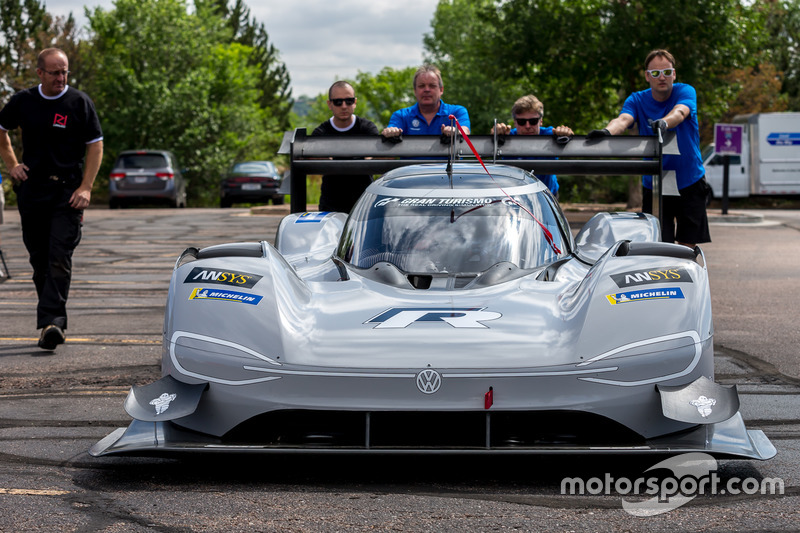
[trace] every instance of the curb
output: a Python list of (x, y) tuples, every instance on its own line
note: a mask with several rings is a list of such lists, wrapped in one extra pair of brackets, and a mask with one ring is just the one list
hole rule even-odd
[(720, 209), (711, 209), (707, 211), (709, 223), (723, 224), (728, 223), (760, 223), (764, 221), (763, 215), (757, 214), (751, 214), (739, 212), (729, 212), (723, 215)]

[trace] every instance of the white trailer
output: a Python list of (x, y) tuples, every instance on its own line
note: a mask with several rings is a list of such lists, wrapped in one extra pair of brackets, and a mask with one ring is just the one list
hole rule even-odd
[[(729, 197), (746, 197), (752, 195), (800, 195), (800, 113), (789, 112), (785, 113), (765, 113), (735, 116), (733, 123), (743, 124), (742, 151), (741, 156), (730, 155), (729, 178)], [(714, 153), (714, 145), (707, 145), (702, 154), (708, 182), (713, 189), (714, 197), (721, 198), (723, 193), (724, 156)]]

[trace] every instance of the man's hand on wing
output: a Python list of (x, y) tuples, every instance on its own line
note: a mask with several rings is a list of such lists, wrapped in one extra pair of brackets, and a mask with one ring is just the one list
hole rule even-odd
[(380, 133), (384, 137), (397, 137), (402, 135), (403, 131), (401, 128), (393, 127), (387, 127)]
[(656, 120), (648, 120), (648, 123), (653, 130), (654, 134), (656, 134), (660, 131), (662, 139), (665, 136), (668, 128), (667, 122), (663, 119)]
[(503, 123), (497, 123), (496, 127), (492, 127), (491, 134), (497, 133), (499, 135), (509, 135), (512, 128), (510, 125)]

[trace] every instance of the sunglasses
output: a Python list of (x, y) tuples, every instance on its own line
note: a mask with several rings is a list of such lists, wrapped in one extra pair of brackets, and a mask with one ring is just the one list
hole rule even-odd
[(533, 126), (537, 125), (542, 117), (524, 118), (516, 118), (516, 116), (514, 120), (518, 123), (518, 124), (523, 126), (529, 124)]
[(356, 100), (356, 98), (334, 98), (330, 100), (334, 106), (341, 106), (344, 104), (350, 106), (355, 104)]
[(650, 74), (651, 77), (656, 78), (660, 77), (662, 72), (666, 78), (672, 77), (674, 73), (675, 69), (673, 68), (668, 68), (664, 69), (645, 70)]

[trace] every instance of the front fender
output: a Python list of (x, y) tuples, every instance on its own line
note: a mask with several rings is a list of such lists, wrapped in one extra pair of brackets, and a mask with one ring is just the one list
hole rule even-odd
[[(232, 357), (238, 356), (220, 347), (232, 342), (246, 349), (253, 350), (267, 358), (277, 360), (285, 353), (284, 345), (291, 339), (303, 338), (308, 332), (303, 331), (312, 295), (305, 281), (300, 278), (293, 267), (269, 243), (261, 242), (261, 257), (207, 253), (201, 249), (196, 256), (200, 258), (178, 265), (173, 272), (166, 305), (162, 361), (164, 375), (176, 370), (170, 355), (176, 353), (172, 342), (183, 343), (193, 338), (220, 339), (220, 344), (208, 343), (204, 349), (223, 352)], [(229, 248), (234, 250), (243, 248), (239, 246)], [(212, 246), (214, 252), (221, 250)]]

